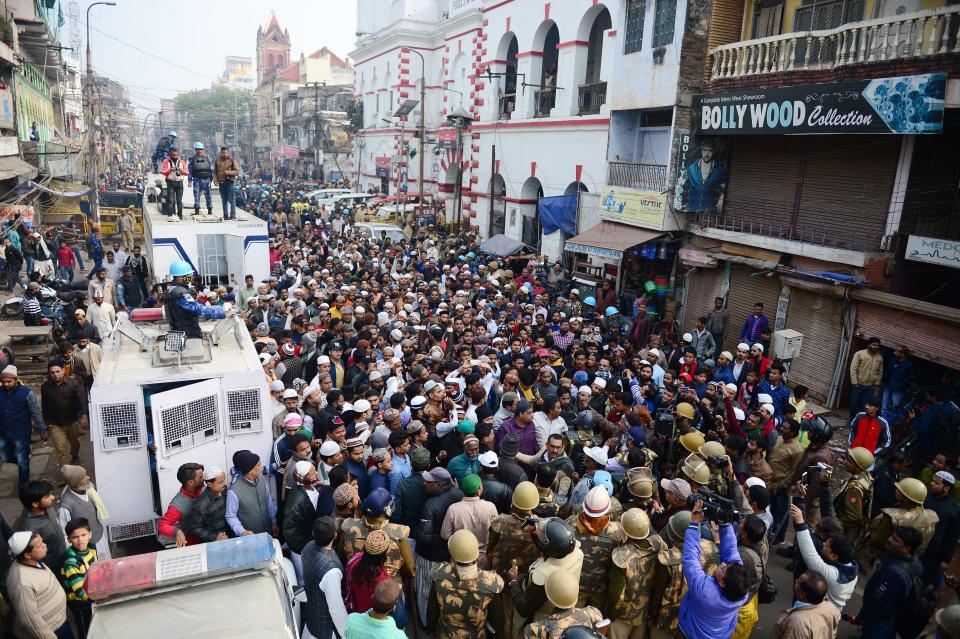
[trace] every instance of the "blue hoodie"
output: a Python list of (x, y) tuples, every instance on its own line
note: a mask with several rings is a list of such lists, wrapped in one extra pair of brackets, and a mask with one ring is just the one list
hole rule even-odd
[[(749, 600), (747, 595), (737, 601), (730, 601), (722, 594), (718, 581), (704, 573), (701, 562), (700, 531), (698, 525), (692, 523), (685, 532), (682, 557), (683, 573), (688, 585), (688, 591), (682, 600), (679, 612), (679, 625), (687, 639), (714, 639), (731, 636), (737, 624), (738, 610)], [(726, 524), (720, 527), (720, 561), (727, 564), (743, 564), (738, 551), (736, 534), (731, 524)]]

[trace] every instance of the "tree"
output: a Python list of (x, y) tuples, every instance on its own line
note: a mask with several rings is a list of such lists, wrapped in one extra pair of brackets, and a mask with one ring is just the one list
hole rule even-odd
[(185, 114), (191, 129), (200, 141), (211, 143), (216, 133), (222, 130), (230, 132), (240, 113), (247, 112), (254, 99), (253, 93), (245, 89), (234, 89), (221, 85), (211, 89), (197, 90), (179, 94), (176, 98), (176, 109), (178, 113)]
[(364, 114), (363, 103), (361, 99), (357, 98), (351, 102), (347, 103), (344, 110), (348, 117), (349, 121), (348, 128), (350, 132), (355, 133), (363, 128), (363, 116)]

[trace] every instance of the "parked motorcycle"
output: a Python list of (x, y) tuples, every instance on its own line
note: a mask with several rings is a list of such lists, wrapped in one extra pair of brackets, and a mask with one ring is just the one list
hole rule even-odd
[[(39, 295), (41, 315), (48, 320), (56, 320), (62, 324), (64, 319), (63, 310), (63, 303), (58, 292), (46, 284), (41, 284)], [(15, 288), (17, 294), (7, 299), (0, 308), (0, 312), (6, 319), (18, 319), (23, 317), (23, 286), (19, 283)], [(62, 293), (72, 298), (76, 294)]]

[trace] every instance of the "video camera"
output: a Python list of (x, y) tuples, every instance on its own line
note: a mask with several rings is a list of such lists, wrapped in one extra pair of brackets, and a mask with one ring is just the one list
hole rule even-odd
[(674, 432), (675, 422), (675, 417), (671, 408), (661, 408), (656, 411), (655, 418), (655, 433), (660, 436), (672, 438)]
[(688, 506), (692, 511), (697, 501), (702, 502), (704, 512), (706, 519), (720, 524), (731, 523), (739, 520), (742, 514), (737, 508), (735, 502), (731, 499), (723, 497), (712, 491), (704, 487), (700, 487), (697, 491), (688, 496), (687, 501)]

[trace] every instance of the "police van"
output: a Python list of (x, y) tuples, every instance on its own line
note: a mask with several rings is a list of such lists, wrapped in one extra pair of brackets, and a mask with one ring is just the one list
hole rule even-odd
[(89, 636), (99, 639), (159, 638), (166, 639), (183, 639), (199, 637), (256, 637), (260, 639), (295, 639), (299, 637), (301, 605), (307, 600), (302, 588), (295, 588), (296, 580), (292, 564), (282, 556), (279, 543), (266, 533), (92, 563), (84, 586), (94, 606)]

